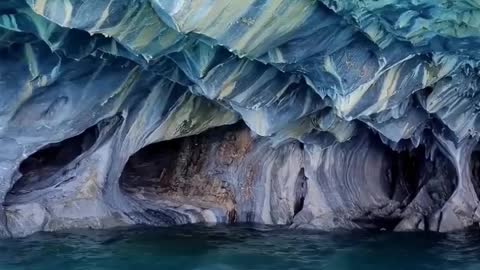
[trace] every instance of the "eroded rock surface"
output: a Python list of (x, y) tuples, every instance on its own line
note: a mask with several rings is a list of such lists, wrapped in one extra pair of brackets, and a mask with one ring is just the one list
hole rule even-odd
[(0, 2), (0, 201), (0, 236), (24, 236), (35, 232), (75, 228), (105, 228), (137, 224), (168, 225), (202, 222), (282, 224), (294, 228), (408, 230), (449, 231), (477, 227), (480, 219), (479, 201), (480, 71), (479, 65), (480, 25), (480, 3), (475, 1), (425, 0), (388, 1), (320, 0), (219, 0), (215, 1), (193, 0), (8, 0)]

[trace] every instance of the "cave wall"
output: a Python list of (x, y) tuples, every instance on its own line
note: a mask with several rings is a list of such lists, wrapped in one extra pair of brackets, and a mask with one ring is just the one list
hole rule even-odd
[(479, 30), (477, 14), (480, 6), (472, 1), (420, 1), (280, 0), (258, 1), (149, 0), (93, 1), (67, 0), (7, 0), (0, 3), (0, 180), (0, 236), (24, 236), (34, 232), (76, 228), (105, 228), (137, 224), (166, 225), (202, 222), (282, 224), (295, 228), (453, 231), (478, 226), (479, 212), (478, 140), (479, 134)]

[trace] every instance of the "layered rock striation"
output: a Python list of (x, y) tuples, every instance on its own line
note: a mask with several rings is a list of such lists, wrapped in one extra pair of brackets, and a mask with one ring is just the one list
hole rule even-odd
[(192, 223), (254, 223), (287, 225), (293, 228), (336, 229), (383, 229), (401, 231), (448, 231), (479, 227), (480, 151), (478, 147), (480, 104), (480, 3), (474, 0), (410, 0), (402, 1), (364, 0), (215, 0), (4, 0), (0, 5), (0, 186), (0, 235), (5, 237), (74, 228), (106, 228), (139, 224), (162, 226)]

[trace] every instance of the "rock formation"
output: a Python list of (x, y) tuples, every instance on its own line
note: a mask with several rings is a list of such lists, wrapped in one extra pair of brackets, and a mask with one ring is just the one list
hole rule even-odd
[(140, 224), (161, 226), (201, 222), (210, 223), (239, 223), (248, 222), (327, 230), (348, 229), (452, 231), (480, 226), (480, 154), (478, 140), (480, 133), (480, 2), (473, 0), (363, 0), (174, 0), (3, 0), (0, 4), (0, 198), (0, 236), (25, 236), (35, 232), (77, 228), (107, 228)]

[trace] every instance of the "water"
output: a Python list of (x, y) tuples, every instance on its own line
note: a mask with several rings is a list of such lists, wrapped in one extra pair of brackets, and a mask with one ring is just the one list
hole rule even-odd
[(325, 233), (310, 231), (298, 231), (278, 228), (256, 227), (210, 227), (189, 226), (172, 228), (142, 228), (100, 231), (82, 231), (55, 233), (42, 233), (21, 239), (0, 240), (0, 270), (26, 269), (51, 270), (86, 269), (90, 270), (103, 269), (121, 270), (126, 269), (158, 269), (173, 270), (177, 269), (218, 270), (246, 269), (251, 270), (270, 269), (281, 270), (285, 269), (360, 270), (386, 270), (406, 269), (410, 270), (433, 269), (438, 270), (465, 269), (480, 270), (480, 232), (447, 234), (403, 233), (378, 232), (374, 233), (357, 232), (353, 233)]

